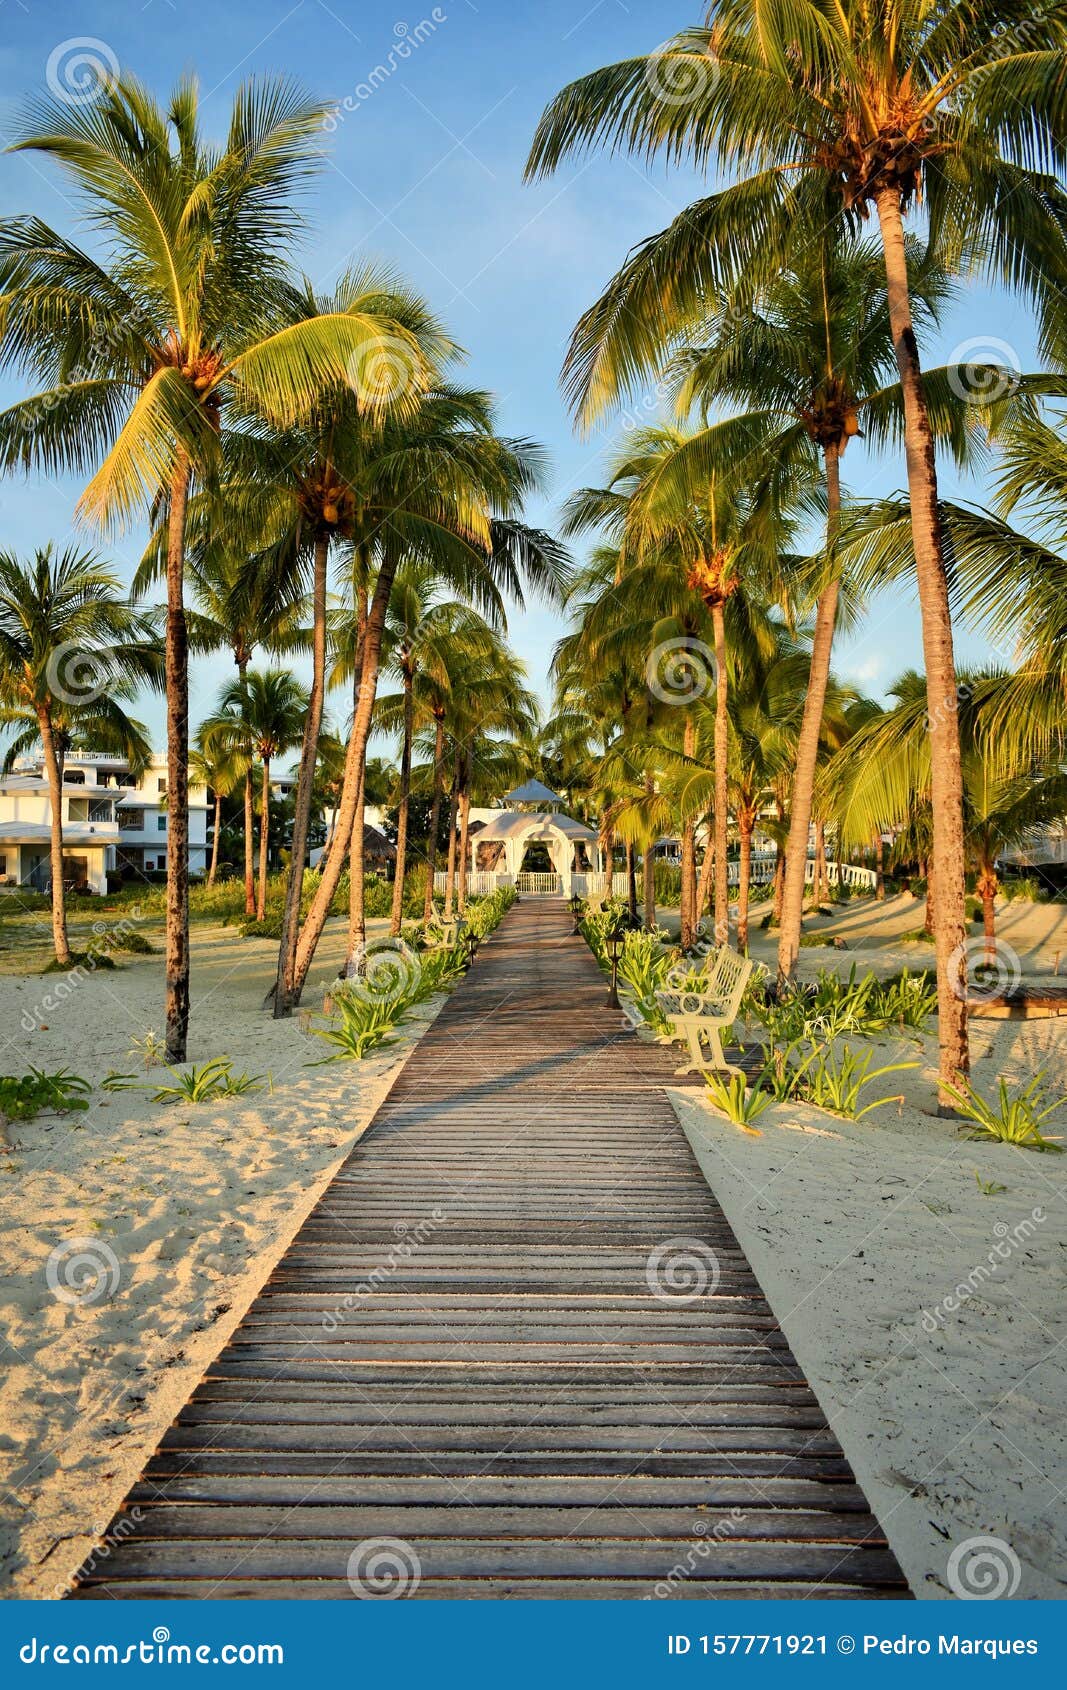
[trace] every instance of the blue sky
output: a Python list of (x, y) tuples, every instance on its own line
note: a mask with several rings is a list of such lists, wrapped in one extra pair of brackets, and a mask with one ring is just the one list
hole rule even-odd
[[(61, 77), (83, 52), (108, 55), (163, 94), (184, 69), (200, 75), (209, 127), (223, 130), (233, 89), (251, 73), (286, 71), (341, 107), (322, 175), (309, 197), (310, 221), (298, 260), (321, 288), (352, 261), (373, 256), (398, 268), (427, 296), (469, 354), (465, 375), (498, 394), (503, 428), (544, 442), (553, 463), (550, 493), (529, 515), (550, 526), (557, 504), (573, 487), (597, 483), (613, 430), (609, 424), (590, 439), (577, 439), (558, 391), (558, 373), (572, 326), (635, 242), (664, 225), (703, 188), (696, 176), (602, 156), (566, 166), (550, 181), (525, 187), (521, 173), (534, 126), (546, 101), (567, 80), (612, 59), (650, 48), (699, 16), (700, 5), (651, 0), (441, 0), (367, 0), (356, 6), (341, 0), (132, 0), (128, 2), (0, 0), (0, 129), (10, 137), (24, 99), (45, 86), (49, 61)], [(839, 645), (838, 669), (877, 695), (899, 670), (921, 660), (917, 611), (907, 596), (875, 601), (865, 625)], [(1023, 368), (1033, 368), (1033, 332), (1026, 304), (980, 288), (967, 293), (923, 353), (927, 363), (942, 363), (961, 342), (1009, 347)], [(0, 545), (24, 552), (46, 540), (69, 541), (77, 485), (0, 481)], [(67, 232), (78, 231), (62, 178), (52, 166), (22, 155), (0, 157), (0, 215), (32, 211)], [(538, 607), (511, 619), (511, 636), (541, 688), (559, 617)], [(846, 484), (854, 494), (890, 493), (903, 484), (901, 463), (870, 459), (858, 443), (845, 459)], [(205, 712), (230, 666), (224, 656), (196, 665), (193, 720)], [(133, 533), (102, 547), (127, 574), (138, 557), (144, 535)], [(987, 650), (982, 641), (961, 629), (959, 656), (975, 661)], [(945, 492), (981, 500), (980, 485), (961, 486), (945, 471)], [(17, 383), (0, 379), (0, 404), (18, 395)], [(161, 708), (150, 702), (142, 713), (158, 731)], [(367, 96), (368, 78), (379, 64), (387, 70)]]

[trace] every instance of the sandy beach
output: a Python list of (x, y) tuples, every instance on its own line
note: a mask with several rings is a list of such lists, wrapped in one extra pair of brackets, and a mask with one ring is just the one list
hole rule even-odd
[[(5, 1496), (0, 1522), (0, 1585), (8, 1596), (52, 1597), (61, 1593), (156, 1443), (336, 1168), (363, 1131), (406, 1054), (441, 1000), (432, 1000), (405, 1023), (396, 1043), (359, 1061), (311, 1068), (328, 1050), (308, 1029), (342, 954), (343, 931), (328, 931), (304, 999), (305, 1013), (278, 1023), (260, 1008), (272, 975), (276, 945), (241, 938), (231, 929), (199, 927), (193, 930), (194, 999), (189, 1061), (228, 1055), (236, 1071), (271, 1077), (271, 1085), (240, 1097), (197, 1105), (153, 1103), (147, 1090), (106, 1093), (97, 1087), (109, 1070), (129, 1072), (139, 1067), (133, 1041), (163, 1028), (163, 982), (160, 958), (138, 958), (74, 981), (68, 993), (56, 993), (63, 976), (0, 975), (1, 1071), (69, 1067), (95, 1084), (89, 1112), (11, 1123), (0, 1163), (2, 1223), (0, 1316), (5, 1342), (0, 1457)], [(159, 1066), (139, 1075), (145, 1084), (169, 1078)], [(369, 924), (369, 938), (388, 929), (383, 922)]]
[[(936, 1040), (848, 1041), (880, 1062), (918, 1059), (921, 1067), (880, 1080), (871, 1094), (904, 1097), (853, 1124), (802, 1105), (775, 1105), (759, 1119), (759, 1137), (736, 1128), (692, 1090), (670, 1093), (691, 1143), (919, 1598), (950, 1596), (948, 1565), (953, 1550), (982, 1535), (999, 1539), (991, 1564), (1018, 1598), (1064, 1598), (1067, 1582), (1055, 1572), (1067, 1565), (1067, 1433), (1062, 1410), (1067, 1397), (1067, 1157), (965, 1140), (954, 1125), (929, 1114), (937, 1068)], [(997, 1021), (974, 1019), (971, 1036), (974, 1085), (989, 1095), (1001, 1074), (1014, 1086), (1045, 1069), (1052, 1097), (1067, 1089), (1067, 1020)], [(914, 900), (896, 899), (883, 906), (851, 906), (820, 924), (848, 937), (849, 951), (804, 949), (801, 973), (921, 966), (924, 947), (898, 938), (916, 925)], [(1020, 957), (1024, 978), (1051, 978), (1060, 945), (1067, 946), (1063, 905), (1006, 904), (999, 931)], [(1046, 1125), (1067, 1144), (1067, 1108)], [(760, 934), (755, 952), (771, 962), (770, 936)]]

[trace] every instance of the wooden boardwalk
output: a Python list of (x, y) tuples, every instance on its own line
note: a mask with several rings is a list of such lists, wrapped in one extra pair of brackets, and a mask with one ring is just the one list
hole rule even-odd
[(84, 1598), (203, 1597), (907, 1597), (903, 1576), (721, 1210), (705, 1184), (662, 1087), (672, 1079), (675, 1053), (638, 1041), (605, 1003), (604, 982), (561, 902), (526, 899), (513, 909), (404, 1066), (369, 1131), (348, 1158), (152, 1458), (109, 1530), (110, 1545), (71, 1594)]

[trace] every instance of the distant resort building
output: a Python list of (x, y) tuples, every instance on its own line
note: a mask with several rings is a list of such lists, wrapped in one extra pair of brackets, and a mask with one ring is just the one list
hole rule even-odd
[[(127, 759), (102, 753), (68, 754), (64, 766), (63, 791), (64, 879), (69, 888), (105, 894), (109, 876), (133, 879), (165, 871), (167, 863), (166, 755), (156, 754), (142, 776), (134, 778)], [(51, 882), (50, 857), (51, 800), (42, 762), (22, 758), (12, 773), (0, 778), (0, 884), (47, 892)], [(209, 850), (207, 789), (202, 786), (189, 787), (190, 875), (205, 874)]]

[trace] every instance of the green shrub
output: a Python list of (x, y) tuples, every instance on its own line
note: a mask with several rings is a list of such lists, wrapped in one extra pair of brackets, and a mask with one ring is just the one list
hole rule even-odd
[(989, 1139), (1036, 1151), (1061, 1153), (1061, 1145), (1045, 1137), (1041, 1131), (1042, 1124), (1067, 1101), (1064, 1096), (1041, 1108), (1045, 1073), (1043, 1069), (1022, 1089), (1012, 1096), (1004, 1079), (999, 1078), (997, 1099), (987, 1099), (965, 1079), (959, 1089), (947, 1084), (944, 1089), (949, 1092), (968, 1126), (967, 1137), (973, 1140)]
[(42, 1112), (55, 1113), (82, 1112), (89, 1108), (88, 1096), (92, 1089), (88, 1081), (64, 1068), (50, 1074), (33, 1067), (24, 1076), (0, 1075), (0, 1115), (10, 1120), (31, 1120)]
[(872, 1053), (868, 1051), (860, 1058), (847, 1045), (838, 1054), (827, 1048), (821, 1050), (806, 1072), (803, 1084), (803, 1094), (806, 1100), (823, 1109), (857, 1121), (875, 1108), (891, 1102), (902, 1102), (902, 1097), (881, 1098), (860, 1106), (861, 1094), (873, 1081), (890, 1073), (918, 1067), (917, 1061), (896, 1062), (871, 1070)]
[(757, 1087), (748, 1087), (744, 1075), (733, 1074), (727, 1079), (720, 1075), (710, 1073), (705, 1075), (709, 1095), (712, 1101), (733, 1123), (750, 1131), (755, 1131), (754, 1123), (772, 1105), (772, 1097)]

